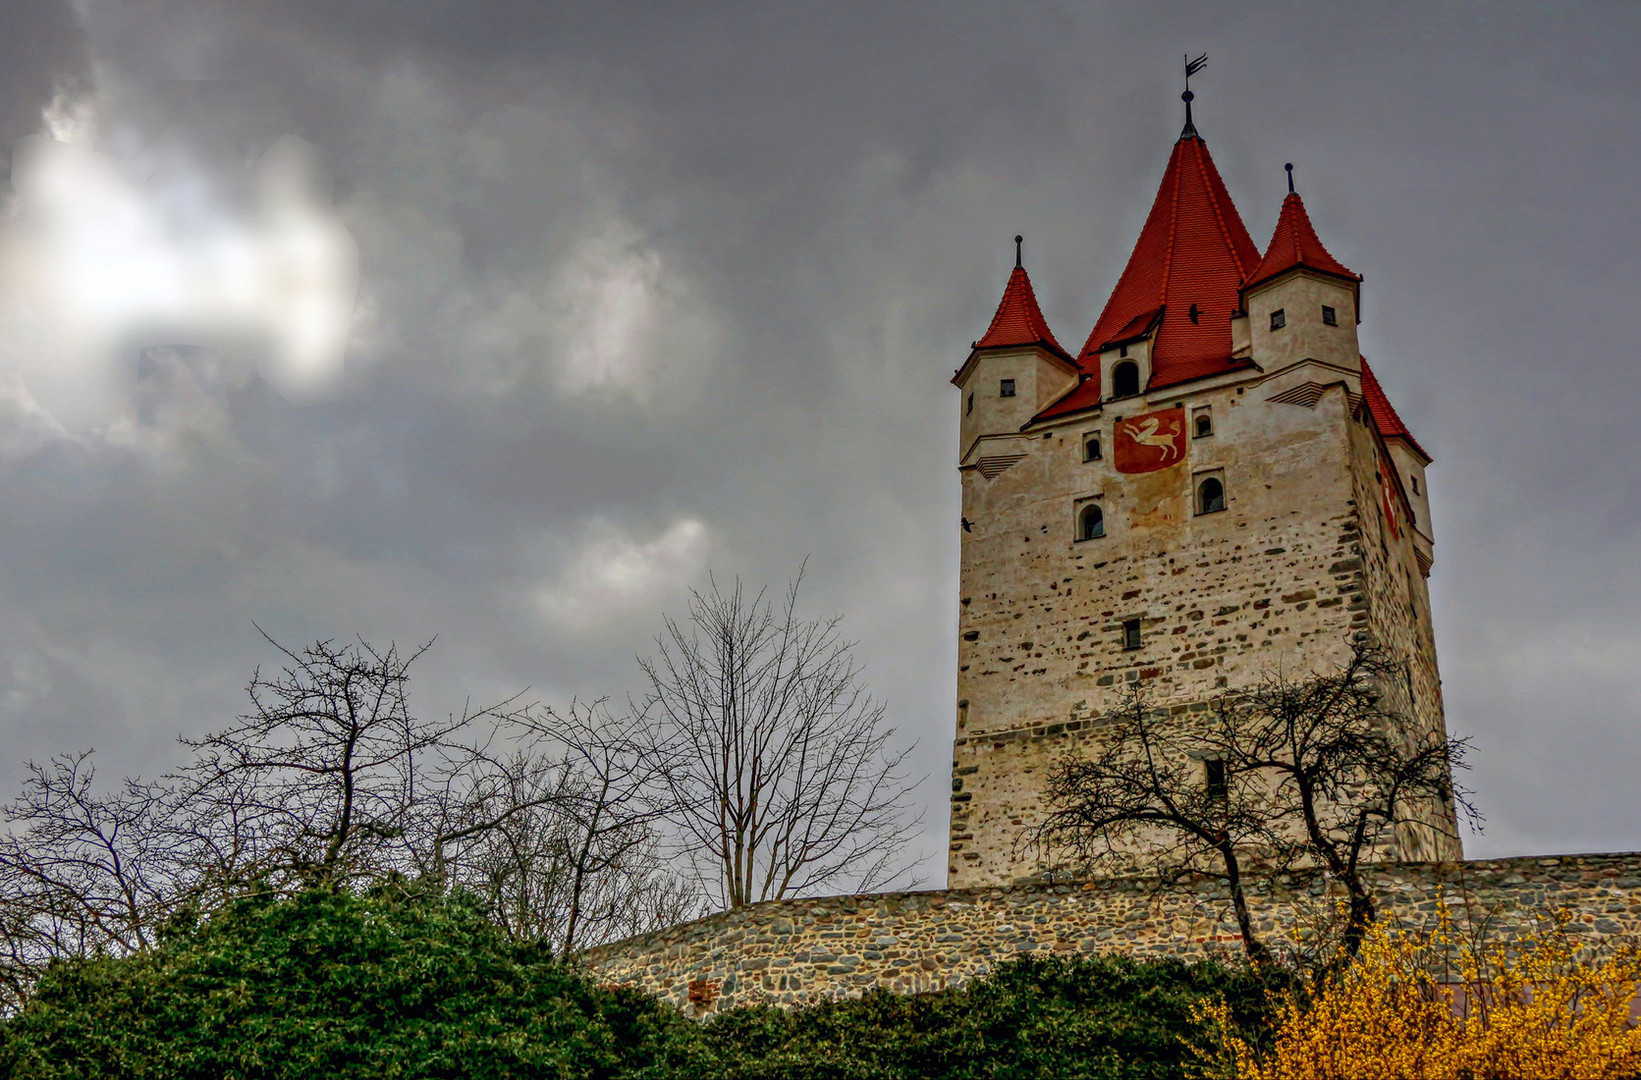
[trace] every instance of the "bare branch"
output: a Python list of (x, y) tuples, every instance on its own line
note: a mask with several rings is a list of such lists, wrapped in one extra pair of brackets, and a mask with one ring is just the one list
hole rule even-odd
[(902, 872), (900, 853), (920, 822), (908, 812), (911, 789), (903, 771), (908, 751), (890, 749), (895, 730), (884, 723), (884, 707), (869, 696), (838, 619), (801, 620), (796, 613), (802, 567), (777, 605), (761, 591), (749, 598), (739, 581), (726, 593), (714, 581), (707, 592), (693, 592), (687, 623), (667, 618), (654, 656), (639, 661), (652, 689), (643, 709), (672, 801), (671, 823), (679, 830), (703, 882), (722, 906), (733, 907), (761, 900), (821, 892), (844, 885), (863, 890), (882, 886)]

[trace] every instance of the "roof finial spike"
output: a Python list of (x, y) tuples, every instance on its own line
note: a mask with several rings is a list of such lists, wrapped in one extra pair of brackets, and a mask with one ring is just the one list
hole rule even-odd
[(1194, 95), (1189, 87), (1189, 81), (1191, 76), (1198, 73), (1206, 64), (1208, 57), (1205, 52), (1193, 60), (1185, 53), (1185, 89), (1181, 96), (1186, 108), (1186, 122), (1180, 138), (1194, 137), (1198, 134), (1193, 124), (1191, 103), (1194, 99)]
[(1014, 239), (1016, 246), (1016, 268), (1022, 267), (1022, 256), (1023, 236), (1017, 234)]
[(1288, 192), (1292, 195), (1295, 191), (1293, 172), (1294, 167), (1291, 162), (1284, 165), (1287, 175)]

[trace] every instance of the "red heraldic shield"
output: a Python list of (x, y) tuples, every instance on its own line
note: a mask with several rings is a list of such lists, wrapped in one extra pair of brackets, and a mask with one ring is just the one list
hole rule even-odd
[(1383, 513), (1392, 538), (1399, 539), (1400, 534), (1396, 503), (1395, 493), (1387, 472), (1387, 465), (1381, 465), (1379, 473), (1379, 480), (1381, 491)]
[(1120, 420), (1116, 425), (1114, 435), (1115, 449), (1114, 464), (1119, 473), (1146, 473), (1179, 464), (1185, 460), (1186, 442), (1185, 410), (1182, 406)]

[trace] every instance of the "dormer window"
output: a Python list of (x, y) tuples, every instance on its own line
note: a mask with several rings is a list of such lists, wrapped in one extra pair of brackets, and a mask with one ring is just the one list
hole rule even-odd
[(1324, 325), (1333, 326), (1337, 326), (1337, 316), (1335, 307), (1324, 305), (1321, 307), (1322, 321)]
[(999, 396), (1007, 398), (1016, 396), (1016, 384), (1014, 379), (1002, 379), (1000, 383), (1000, 391)]
[(1282, 329), (1285, 325), (1285, 309), (1277, 309), (1270, 314), (1270, 328), (1272, 331)]
[(1129, 361), (1120, 363), (1113, 369), (1112, 395), (1117, 398), (1137, 395), (1140, 391), (1139, 380), (1139, 369), (1137, 364)]
[(1083, 507), (1078, 516), (1078, 529), (1077, 540), (1082, 541), (1091, 540), (1105, 536), (1105, 528), (1103, 520), (1103, 512), (1098, 504), (1091, 503)]
[(1092, 433), (1084, 436), (1083, 445), (1083, 458), (1084, 462), (1101, 460), (1102, 455), (1101, 439), (1099, 433)]

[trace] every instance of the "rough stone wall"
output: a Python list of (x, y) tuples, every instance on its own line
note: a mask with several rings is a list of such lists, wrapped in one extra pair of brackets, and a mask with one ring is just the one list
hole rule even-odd
[[(789, 1005), (822, 998), (858, 995), (875, 986), (909, 994), (960, 985), (1023, 953), (1200, 957), (1241, 953), (1223, 885), (1207, 879), (1187, 880), (1158, 893), (1150, 880), (1130, 878), (1057, 885), (995, 887), (767, 902), (587, 951), (582, 962), (599, 980), (642, 988), (694, 1013), (760, 1003)], [(1419, 926), (1434, 917), (1439, 897), (1446, 900), (1459, 924), (1507, 936), (1542, 913), (1564, 909), (1573, 917), (1568, 929), (1592, 944), (1641, 934), (1641, 853), (1419, 864), (1386, 864), (1373, 868), (1374, 886), (1387, 918)], [(1253, 881), (1250, 899), (1259, 931), (1277, 945), (1306, 924), (1326, 901), (1319, 879), (1311, 874)]]
[[(1154, 706), (1203, 711), (1215, 693), (1254, 681), (1277, 667), (1290, 672), (1330, 666), (1343, 658), (1351, 629), (1365, 616), (1349, 396), (1341, 383), (1307, 405), (1269, 401), (1285, 384), (1243, 381), (1110, 402), (1104, 408), (1009, 440), (1018, 461), (990, 474), (973, 461), (962, 470), (966, 532), (961, 563), (957, 726), (954, 753), (949, 881), (953, 887), (1009, 883), (1041, 873), (1040, 862), (1021, 839), (1038, 819), (1045, 773), (1056, 755), (1079, 747), (1098, 727), (1094, 720), (1120, 705), (1126, 685), (1141, 684)], [(1118, 473), (1112, 464), (1111, 437), (1115, 420), (1177, 403), (1211, 412), (1214, 434), (1189, 440), (1186, 462), (1139, 476)], [(1222, 471), (1228, 509), (1204, 516), (1193, 512), (1195, 480), (1210, 469)], [(1102, 503), (1107, 536), (1076, 541), (1075, 514), (1091, 498)], [(1122, 623), (1139, 618), (1143, 642), (1137, 651), (1124, 648)], [(1101, 435), (1105, 452), (1100, 461), (1083, 461), (1082, 445), (1091, 433)]]
[[(1417, 539), (1402, 492), (1396, 488), (1393, 457), (1358, 412), (1358, 421), (1351, 426), (1354, 501), (1360, 512), (1360, 527), (1354, 542), (1362, 572), (1353, 601), (1357, 629), (1366, 629), (1375, 640), (1408, 664), (1405, 683), (1385, 688), (1392, 709), (1410, 719), (1409, 741), (1446, 739), (1444, 711), (1429, 600), (1428, 583), (1416, 553)], [(1453, 860), (1461, 857), (1453, 806), (1447, 806), (1434, 828), (1403, 827), (1397, 840), (1398, 854), (1411, 859)]]

